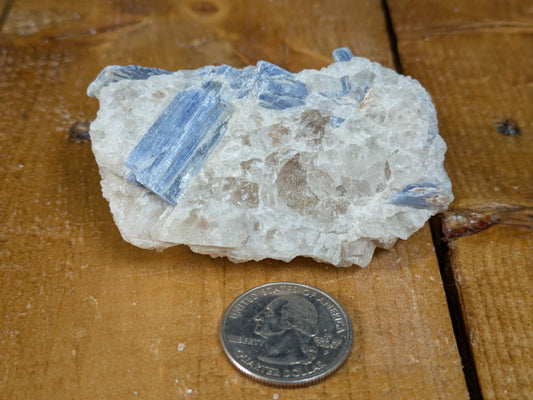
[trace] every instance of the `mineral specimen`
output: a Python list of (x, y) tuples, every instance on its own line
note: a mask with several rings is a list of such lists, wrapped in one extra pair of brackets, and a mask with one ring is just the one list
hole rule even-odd
[(438, 133), (437, 116), (429, 95), (418, 82), (363, 58), (353, 57), (348, 48), (334, 50), (334, 63), (321, 70), (306, 70), (294, 74), (263, 60), (242, 70), (223, 65), (173, 72), (135, 66), (111, 66), (104, 69), (88, 89), (88, 95), (100, 99), (100, 109), (90, 131), (93, 150), (100, 169), (103, 194), (108, 200), (116, 223), (124, 239), (139, 247), (160, 249), (185, 243), (195, 252), (226, 257), (235, 262), (273, 258), (288, 261), (300, 255), (339, 266), (368, 265), (376, 246), (390, 248), (398, 238), (406, 239), (423, 225), (430, 216), (447, 207), (452, 198), (450, 182), (442, 165), (446, 146)]

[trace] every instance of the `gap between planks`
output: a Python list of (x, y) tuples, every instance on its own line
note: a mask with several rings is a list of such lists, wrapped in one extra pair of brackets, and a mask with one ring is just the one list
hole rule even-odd
[[(471, 399), (475, 400), (482, 399), (481, 390), (471, 347), (469, 342), (458, 290), (457, 291), (449, 257), (449, 250), (448, 245), (444, 240), (442, 233), (442, 220), (440, 215), (430, 218), (431, 233), (440, 271), (442, 281), (446, 297), (450, 316), (459, 353), (463, 367), (463, 371), (468, 391)], [(395, 69), (400, 74), (404, 73), (398, 48), (398, 41), (387, 0), (381, 0), (387, 32), (389, 40), (390, 49)]]
[(387, 1), (388, 0), (381, 0), (382, 7), (384, 15), (385, 25), (387, 33), (389, 40), (389, 45), (393, 62), (394, 68), (398, 73), (403, 74), (403, 68), (400, 59), (398, 48), (398, 42), (396, 33), (393, 25), (389, 7)]
[(474, 400), (482, 399), (482, 394), (472, 350), (468, 336), (459, 294), (456, 284), (450, 260), (448, 243), (444, 240), (442, 233), (442, 219), (441, 215), (435, 215), (430, 220), (430, 224), (432, 236), (447, 302), (456, 341), (463, 366), (463, 370), (468, 391), (471, 399)]

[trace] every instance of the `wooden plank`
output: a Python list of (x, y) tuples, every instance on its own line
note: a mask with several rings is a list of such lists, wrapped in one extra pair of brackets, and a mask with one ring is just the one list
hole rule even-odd
[(443, 237), (449, 241), (449, 261), (453, 272), (483, 398), (526, 398), (530, 395), (533, 379), (531, 356), (533, 349), (532, 325), (533, 321), (531, 266), (533, 216), (533, 166), (531, 162), (533, 143), (529, 138), (533, 125), (530, 115), (533, 105), (533, 66), (529, 61), (533, 56), (533, 11), (529, 2), (515, 1), (462, 1), (450, 3), (431, 1), (423, 5), (408, 0), (391, 3), (391, 14), (397, 36), (401, 61), (405, 72), (420, 80), (433, 96), (439, 116), (441, 132), (449, 146), (445, 165), (451, 177), (456, 198), (449, 211), (443, 215)]
[(522, 32), (531, 30), (531, 18), (532, 10), (530, 2), (518, 0), (460, 0), (452, 2), (442, 2), (438, 0), (427, 0), (423, 4), (416, 0), (398, 0), (390, 3), (394, 25), (394, 29), (400, 41), (408, 35), (423, 37), (459, 34), (472, 34), (492, 32), (505, 34)]
[(533, 272), (531, 266), (533, 255), (533, 233), (530, 229), (504, 226), (497, 226), (478, 234), (458, 239), (451, 244), (451, 259), (457, 284), (460, 290), (463, 309), (466, 316), (467, 333), (471, 343), (484, 399), (508, 398), (513, 399), (525, 399), (530, 397), (533, 384)]
[[(0, 62), (5, 73), (0, 78), (0, 98), (7, 118), (0, 120), (0, 149), (3, 189), (0, 193), (0, 350), (0, 397), (13, 399), (40, 398), (218, 398), (222, 399), (277, 398), (289, 399), (354, 398), (468, 398), (428, 226), (390, 251), (379, 251), (369, 268), (336, 269), (301, 257), (288, 264), (272, 260), (235, 265), (225, 260), (198, 255), (181, 246), (158, 253), (137, 249), (121, 240), (100, 190), (98, 172), (88, 141), (69, 139), (69, 127), (94, 118), (98, 104), (85, 96), (85, 88), (104, 65), (134, 63), (171, 69), (192, 68), (211, 63), (225, 63), (239, 67), (263, 58), (295, 70), (326, 65), (333, 47), (348, 45), (358, 54), (392, 65), (380, 3), (361, 2), (356, 6), (348, 0), (329, 2), (258, 2), (249, 8), (246, 1), (81, 1), (77, 2), (17, 0), (8, 17), (0, 44)], [(242, 376), (226, 360), (217, 336), (222, 312), (237, 295), (258, 284), (289, 279), (321, 287), (340, 300), (354, 321), (355, 345), (345, 365), (329, 379), (312, 387), (291, 390), (263, 386)]]
[(0, 0), (0, 32), (9, 12), (12, 1), (6, 0)]

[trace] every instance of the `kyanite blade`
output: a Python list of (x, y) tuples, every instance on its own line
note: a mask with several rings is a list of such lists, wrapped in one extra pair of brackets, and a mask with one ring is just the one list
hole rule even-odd
[(217, 93), (218, 88), (215, 82), (211, 81), (199, 89), (191, 89), (180, 92), (171, 102), (144, 136), (131, 152), (128, 157), (125, 164), (130, 170), (130, 179), (147, 188), (171, 204), (176, 205), (178, 199), (194, 178), (222, 137), (227, 128), (227, 124), (233, 113), (232, 107), (220, 99)]

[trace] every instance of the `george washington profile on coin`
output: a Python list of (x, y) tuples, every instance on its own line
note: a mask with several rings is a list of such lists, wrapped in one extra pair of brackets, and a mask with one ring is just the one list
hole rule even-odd
[(284, 295), (274, 299), (254, 317), (255, 325), (254, 333), (264, 338), (263, 353), (258, 355), (258, 359), (269, 363), (282, 365), (309, 364), (316, 358), (318, 348), (314, 345), (313, 338), (317, 334), (318, 314), (313, 304), (300, 295)]

